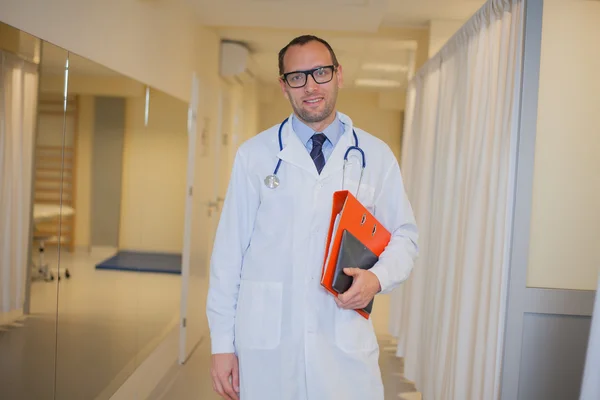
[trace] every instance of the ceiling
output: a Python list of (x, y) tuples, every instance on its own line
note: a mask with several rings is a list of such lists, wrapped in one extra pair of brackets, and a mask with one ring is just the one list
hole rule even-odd
[(389, 0), (387, 8), (381, 22), (381, 27), (418, 26), (426, 26), (432, 20), (460, 20), (465, 21), (473, 15), (486, 2), (483, 0)]
[(291, 29), (295, 28), (308, 29), (376, 31), (386, 10), (386, 0), (217, 0), (185, 0), (195, 7), (201, 20), (205, 25), (214, 26), (241, 27), (262, 27)]
[[(331, 44), (343, 68), (346, 87), (356, 87), (356, 81), (377, 79), (396, 82), (394, 87), (376, 86), (377, 89), (393, 89), (404, 86), (412, 76), (417, 42), (390, 35), (379, 34), (380, 29), (402, 27), (427, 27), (430, 20), (436, 19), (465, 21), (480, 8), (485, 0), (271, 0), (184, 0), (196, 10), (202, 24), (216, 29), (221, 38), (242, 42), (249, 47), (251, 55), (251, 70), (261, 81), (276, 84), (278, 75), (277, 64), (277, 53), (295, 36), (306, 33), (316, 33)], [(70, 74), (111, 76), (117, 74), (113, 71), (76, 55), (70, 54)], [(42, 59), (42, 70), (46, 73), (64, 73), (65, 50), (46, 43)]]
[[(378, 34), (383, 29), (405, 27), (426, 29), (432, 19), (465, 21), (483, 5), (486, 0), (268, 0), (185, 0), (195, 8), (203, 24), (216, 28), (222, 39), (241, 41), (249, 47), (253, 65), (252, 72), (264, 82), (277, 83), (277, 54), (292, 38), (300, 34), (317, 32), (332, 45), (343, 68), (346, 86), (352, 87), (362, 80), (380, 79), (385, 83), (367, 82), (377, 89), (390, 89), (388, 82), (395, 82), (392, 88), (403, 87), (412, 76), (417, 42)], [(381, 70), (369, 70), (364, 67), (377, 67)], [(381, 69), (396, 69), (392, 72)]]
[(486, 0), (301, 0), (185, 0), (194, 7), (203, 23), (210, 26), (241, 27), (261, 27), (295, 29), (310, 29), (374, 32), (381, 28), (426, 26), (431, 19), (441, 19), (466, 20), (484, 4)]
[[(364, 79), (373, 80), (373, 79), (398, 82), (396, 86), (389, 87), (396, 88), (405, 84), (413, 72), (414, 59), (417, 43), (413, 41), (372, 36), (368, 37), (358, 34), (318, 34), (328, 41), (336, 53), (339, 62), (342, 66), (346, 87), (355, 87), (357, 82)], [(222, 28), (217, 31), (223, 39), (243, 42), (249, 47), (252, 59), (252, 72), (263, 82), (276, 84), (278, 77), (278, 53), (298, 32), (282, 30), (231, 28)]]

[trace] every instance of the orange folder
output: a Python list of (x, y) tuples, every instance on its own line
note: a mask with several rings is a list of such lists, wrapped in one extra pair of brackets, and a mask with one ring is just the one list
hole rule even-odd
[[(391, 234), (348, 190), (334, 192), (333, 204), (324, 262), (322, 270), (321, 285), (332, 294), (337, 297), (340, 293), (334, 287), (334, 281), (337, 275), (344, 272), (339, 269), (347, 267), (361, 267), (368, 270), (369, 266), (349, 265), (340, 265), (337, 258), (342, 257), (341, 250), (352, 245), (348, 243), (351, 238), (354, 243), (360, 242), (363, 254), (369, 253), (364, 257), (357, 257), (365, 259), (374, 256), (378, 258), (386, 247), (391, 238)], [(354, 310), (367, 319), (370, 315), (370, 307)]]

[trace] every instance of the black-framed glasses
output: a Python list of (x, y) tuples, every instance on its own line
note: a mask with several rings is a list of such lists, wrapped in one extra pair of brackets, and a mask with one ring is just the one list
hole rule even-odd
[(308, 76), (311, 75), (316, 83), (320, 84), (324, 84), (330, 82), (333, 78), (334, 73), (336, 68), (334, 65), (324, 66), (315, 68), (310, 70), (287, 72), (280, 77), (292, 88), (300, 88), (306, 85), (308, 80)]

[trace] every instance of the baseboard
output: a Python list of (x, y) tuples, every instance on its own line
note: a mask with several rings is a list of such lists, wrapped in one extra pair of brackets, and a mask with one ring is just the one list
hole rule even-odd
[(12, 324), (16, 322), (24, 316), (22, 308), (18, 310), (14, 310), (10, 312), (4, 313), (0, 313), (0, 326), (4, 325), (8, 325)]
[(119, 250), (118, 247), (110, 246), (91, 246), (88, 251), (92, 254), (98, 254), (103, 255), (105, 254), (114, 252), (115, 253)]
[[(175, 382), (183, 367), (177, 360), (172, 365), (161, 381), (157, 383), (154, 389), (151, 393), (145, 400), (163, 400), (168, 398), (166, 396), (172, 386)], [(203, 345), (206, 337), (202, 336), (196, 345), (192, 350), (189, 357), (191, 357), (195, 351)]]
[(408, 393), (403, 393), (399, 395), (399, 399), (404, 400), (422, 400), (422, 394), (419, 392), (412, 392)]

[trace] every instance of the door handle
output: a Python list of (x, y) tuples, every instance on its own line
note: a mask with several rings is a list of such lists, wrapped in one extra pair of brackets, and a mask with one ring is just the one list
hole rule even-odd
[(207, 212), (209, 217), (212, 216), (213, 209), (215, 211), (217, 211), (219, 210), (219, 205), (217, 202), (209, 201), (207, 204)]

